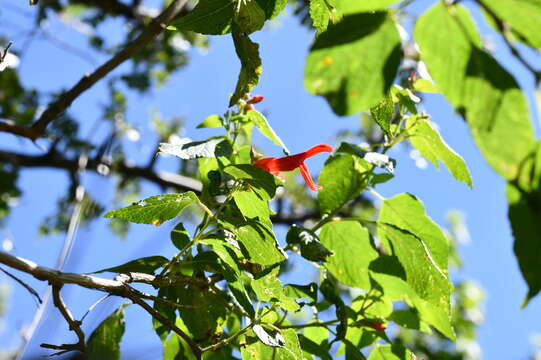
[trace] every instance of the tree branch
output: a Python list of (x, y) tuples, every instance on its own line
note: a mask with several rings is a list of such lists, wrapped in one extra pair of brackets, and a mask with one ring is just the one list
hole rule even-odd
[(7, 125), (6, 123), (0, 123), (0, 130), (28, 138), (32, 140), (45, 136), (46, 132), (46, 127), (66, 110), (76, 98), (117, 67), (130, 58), (165, 30), (167, 24), (179, 14), (184, 7), (187, 0), (174, 0), (169, 6), (147, 26), (135, 40), (129, 43), (109, 60), (99, 67), (91, 74), (84, 75), (71, 89), (63, 93), (57, 100), (50, 104), (37, 121), (29, 128), (24, 131), (15, 127)]
[[(100, 290), (118, 296), (126, 298), (139, 305), (153, 317), (178, 335), (189, 344), (195, 356), (199, 359), (201, 355), (201, 350), (197, 344), (185, 333), (169, 320), (162, 315), (149, 305), (142, 299), (145, 294), (129, 286), (129, 282), (140, 282), (154, 284), (159, 284), (176, 285), (197, 282), (208, 284), (212, 280), (194, 278), (182, 276), (175, 277), (165, 281), (163, 277), (137, 273), (122, 274), (113, 280), (106, 279), (94, 276), (72, 273), (63, 272), (39, 265), (29, 260), (14, 256), (6, 252), (0, 251), (0, 263), (4, 264), (10, 267), (32, 275), (35, 279), (48, 281), (53, 287), (53, 296), (55, 288), (59, 289), (63, 284), (75, 284), (87, 288)], [(60, 346), (44, 344), (44, 347), (53, 348), (59, 350), (72, 350), (79, 349), (72, 345), (60, 345)], [(73, 319), (69, 313), (70, 321), (63, 311), (61, 304), (57, 305), (55, 299), (55, 304), (60, 310), (70, 325), (71, 329)]]
[[(53, 301), (54, 305), (58, 308), (60, 312), (68, 324), (70, 330), (75, 332), (78, 338), (78, 343), (74, 344), (68, 344), (67, 350), (73, 350), (75, 349), (84, 352), (85, 350), (85, 336), (80, 326), (80, 322), (75, 320), (73, 316), (67, 307), (60, 294), (61, 285), (56, 284), (52, 286)], [(60, 345), (60, 347), (64, 347), (67, 345)], [(47, 345), (46, 343), (41, 345)]]
[[(157, 172), (149, 168), (129, 165), (124, 162), (110, 164), (106, 164), (96, 159), (89, 159), (85, 170), (101, 173), (97, 170), (103, 166), (109, 167), (111, 171), (127, 178), (141, 178), (154, 183), (162, 187), (170, 187), (178, 190), (191, 191), (198, 193), (202, 191), (202, 185), (198, 180), (177, 174), (165, 172)], [(41, 167), (62, 169), (71, 172), (77, 171), (78, 167), (78, 159), (70, 159), (59, 153), (54, 151), (43, 155), (29, 155), (18, 153), (3, 151), (0, 150), (0, 162), (7, 163), (14, 166), (29, 167)]]

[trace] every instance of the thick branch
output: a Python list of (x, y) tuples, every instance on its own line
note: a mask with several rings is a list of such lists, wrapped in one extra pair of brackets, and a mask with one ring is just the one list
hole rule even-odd
[[(141, 178), (152, 182), (160, 186), (174, 188), (179, 190), (200, 192), (203, 186), (198, 180), (177, 174), (164, 172), (157, 172), (148, 168), (129, 165), (123, 162), (112, 164), (104, 164), (96, 159), (89, 159), (85, 170), (97, 172), (99, 167), (104, 166), (109, 167), (110, 170), (126, 178)], [(28, 167), (41, 167), (63, 169), (72, 172), (76, 172), (79, 166), (78, 159), (70, 159), (57, 152), (51, 152), (44, 155), (29, 155), (4, 151), (0, 151), (0, 163), (8, 163), (15, 166)]]
[[(135, 40), (129, 43), (109, 60), (99, 67), (92, 73), (83, 76), (78, 83), (69, 90), (63, 93), (57, 100), (50, 104), (40, 117), (28, 130), (31, 133), (20, 131), (16, 134), (30, 139), (34, 140), (45, 135), (47, 125), (59, 117), (72, 103), (76, 98), (117, 67), (130, 58), (165, 30), (167, 24), (179, 14), (186, 4), (186, 0), (174, 0), (171, 5), (167, 8), (149, 24)], [(5, 129), (14, 129), (3, 125), (0, 130)], [(13, 130), (9, 132), (15, 133)]]

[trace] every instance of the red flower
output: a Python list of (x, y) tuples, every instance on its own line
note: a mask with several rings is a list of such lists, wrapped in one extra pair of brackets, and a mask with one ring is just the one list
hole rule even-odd
[(302, 175), (306, 183), (312, 190), (317, 191), (322, 189), (322, 187), (315, 184), (312, 179), (308, 169), (304, 163), (304, 160), (321, 152), (334, 152), (333, 148), (329, 145), (325, 144), (319, 144), (302, 153), (279, 158), (272, 157), (260, 159), (252, 165), (259, 167), (280, 178), (282, 178), (281, 171), (291, 171), (297, 168), (299, 168)]
[(256, 95), (249, 99), (247, 103), (250, 104), (255, 104), (260, 102), (263, 101), (264, 97), (265, 96), (260, 95)]
[(375, 321), (369, 321), (365, 323), (365, 325), (377, 331), (384, 331), (386, 328), (386, 324), (384, 323), (379, 322)]

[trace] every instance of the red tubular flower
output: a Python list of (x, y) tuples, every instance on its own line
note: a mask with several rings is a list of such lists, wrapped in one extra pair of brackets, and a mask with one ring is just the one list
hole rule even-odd
[(365, 323), (365, 325), (377, 331), (384, 331), (386, 328), (386, 324), (384, 323), (379, 322), (375, 321), (369, 321)]
[(263, 101), (264, 97), (265, 96), (260, 95), (256, 95), (249, 99), (247, 103), (250, 104), (255, 104), (260, 102)]
[(260, 159), (252, 165), (259, 167), (268, 172), (280, 178), (281, 178), (281, 171), (291, 171), (297, 168), (299, 168), (304, 179), (309, 188), (315, 191), (321, 190), (322, 187), (314, 183), (307, 167), (304, 163), (304, 160), (322, 152), (334, 152), (333, 148), (329, 145), (325, 144), (319, 144), (302, 153), (279, 158), (272, 157)]

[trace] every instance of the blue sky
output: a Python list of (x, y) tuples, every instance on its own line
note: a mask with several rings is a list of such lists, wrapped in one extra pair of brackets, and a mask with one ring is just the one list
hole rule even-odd
[[(444, 168), (437, 170), (430, 166), (424, 170), (417, 168), (405, 148), (393, 149), (390, 155), (397, 159), (395, 178), (380, 188), (380, 194), (390, 197), (402, 192), (411, 192), (423, 201), (429, 215), (441, 225), (445, 225), (447, 211), (457, 209), (465, 213), (472, 242), (460, 249), (465, 268), (457, 277), (476, 280), (486, 290), (485, 322), (479, 329), (479, 340), (485, 359), (526, 359), (532, 350), (529, 340), (530, 335), (540, 331), (541, 299), (536, 298), (524, 309), (519, 309), (527, 290), (512, 252), (512, 240), (504, 191), (505, 183), (488, 166), (473, 143), (466, 125), (440, 95), (428, 95), (423, 105), (427, 112), (438, 125), (444, 138), (466, 161), (471, 172), (474, 185), (473, 190), (454, 180)], [(287, 16), (252, 37), (260, 43), (264, 69), (260, 83), (253, 93), (266, 96), (257, 109), (267, 112), (272, 126), (294, 154), (318, 143), (333, 143), (337, 130), (357, 127), (356, 117), (338, 118), (333, 114), (323, 98), (311, 96), (303, 88), (304, 61), (313, 35), (307, 28), (299, 26), (297, 18)], [(155, 142), (149, 127), (150, 112), (155, 108), (165, 119), (180, 115), (186, 119), (185, 136), (200, 140), (216, 133), (211, 130), (196, 130), (195, 126), (208, 115), (225, 111), (240, 68), (229, 36), (211, 38), (209, 52), (205, 54), (192, 50), (190, 65), (176, 73), (165, 86), (144, 97), (130, 97), (128, 120), (142, 132), (141, 140), (129, 148), (134, 162), (147, 160), (149, 146)], [(27, 190), (5, 226), (14, 242), (16, 254), (44, 265), (54, 266), (64, 236), (37, 237), (37, 227), (44, 216), (53, 212), (56, 199), (63, 194), (67, 179), (65, 174), (51, 170), (30, 170), (22, 173), (20, 187)], [(175, 251), (169, 244), (169, 224), (159, 228), (136, 224), (125, 241), (117, 238), (107, 230), (107, 220), (103, 219), (78, 232), (74, 250), (64, 270), (78, 272), (87, 272), (119, 264), (137, 257), (161, 254), (170, 257)], [(74, 84), (84, 71), (91, 71), (94, 66), (43, 41), (36, 41), (29, 47), (21, 66), (24, 83), (51, 90)], [(127, 331), (123, 345), (132, 358), (149, 359), (160, 353), (158, 339), (150, 328), (150, 320), (132, 306), (127, 311)], [(0, 349), (17, 346), (20, 336), (14, 331), (29, 322), (36, 307), (34, 301), (24, 289), (13, 283), (7, 318), (0, 325)], [(108, 95), (102, 82), (79, 98), (70, 110), (82, 120), (84, 133), (101, 115), (101, 106)], [(66, 341), (67, 327), (53, 310), (49, 311), (31, 346), (35, 349), (40, 342)], [(78, 318), (101, 294), (66, 286), (64, 296)], [(111, 180), (95, 175), (89, 175), (84, 178), (85, 187), (104, 204), (111, 204), (114, 188)], [(531, 91), (531, 81), (502, 48), (502, 44), (492, 34), (489, 38), (495, 45), (498, 59), (515, 74), (522, 85)], [(16, 139), (7, 134), (0, 134), (0, 148), (36, 153), (40, 150), (30, 143)], [(89, 315), (84, 327), (87, 331), (93, 328), (121, 301), (109, 300)], [(50, 29), (68, 42), (82, 41), (83, 36), (66, 30), (63, 26), (53, 22)], [(280, 149), (261, 136), (256, 136), (256, 142), (270, 155), (280, 155)], [(320, 171), (323, 160), (322, 156), (308, 160), (312, 173)], [(174, 171), (176, 166), (174, 159), (159, 160), (162, 170)], [(152, 185), (144, 185), (142, 197), (158, 194), (160, 190)], [(9, 31), (4, 21), (10, 13), (6, 12), (0, 18), (0, 31)], [(41, 294), (46, 284), (29, 281)], [(427, 7), (433, 1), (419, 1), (417, 11)], [(7, 281), (6, 277), (0, 274), (0, 281)], [(0, 0), (0, 8), (7, 1)]]

